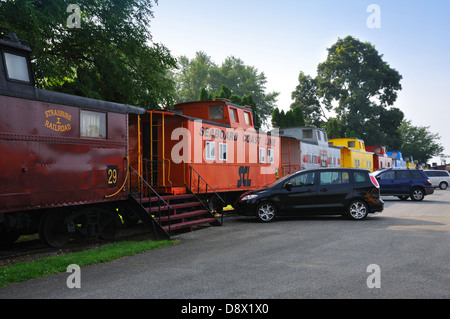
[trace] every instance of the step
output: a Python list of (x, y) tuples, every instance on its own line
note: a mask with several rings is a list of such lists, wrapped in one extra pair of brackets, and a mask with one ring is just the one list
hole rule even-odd
[[(160, 197), (167, 202), (173, 200), (178, 200), (192, 198), (196, 197), (192, 194), (183, 194), (179, 195), (164, 195)], [(145, 197), (139, 198), (139, 196), (135, 196), (136, 200), (142, 204), (145, 204), (151, 202), (157, 202), (160, 198), (156, 196), (149, 197), (151, 198)]]
[[(193, 202), (189, 202), (185, 203), (175, 204), (170, 205), (173, 211), (174, 210), (184, 208), (199, 206), (201, 205), (201, 203), (197, 201)], [(150, 212), (153, 212), (164, 211), (168, 210), (168, 206), (162, 206), (160, 207), (156, 205), (156, 206), (151, 207)], [(148, 212), (149, 212), (149, 208), (145, 208)]]
[[(195, 211), (187, 212), (183, 213), (170, 215), (170, 221), (178, 220), (180, 219), (187, 218), (204, 215), (204, 214), (208, 214), (208, 211), (206, 210), (197, 210)], [(162, 216), (161, 218), (157, 217), (155, 217), (155, 221), (156, 220), (159, 222), (166, 222), (169, 220), (169, 216)]]
[[(190, 227), (203, 224), (207, 224), (216, 222), (216, 219), (214, 218), (203, 218), (205, 219), (201, 219), (184, 222), (180, 223), (172, 224), (170, 225), (170, 229), (171, 231), (188, 227)], [(169, 231), (169, 225), (164, 225), (166, 226), (161, 226), (167, 231)]]

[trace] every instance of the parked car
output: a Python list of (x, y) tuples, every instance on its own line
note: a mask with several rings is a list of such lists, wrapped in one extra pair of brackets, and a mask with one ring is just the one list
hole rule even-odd
[(426, 170), (423, 172), (427, 175), (431, 182), (433, 187), (437, 188), (438, 187), (443, 190), (447, 189), (447, 188), (450, 183), (450, 174), (448, 171), (442, 170)]
[(338, 214), (345, 215), (354, 220), (361, 220), (366, 218), (368, 213), (381, 212), (384, 208), (384, 203), (380, 196), (379, 186), (377, 181), (368, 170), (362, 169), (340, 168), (324, 168), (299, 171), (280, 179), (268, 186), (242, 194), (236, 203), (235, 208), (238, 214), (246, 216), (256, 216), (261, 222), (269, 222), (278, 216), (309, 215), (314, 214), (327, 215)]
[(380, 191), (382, 196), (396, 196), (403, 200), (407, 200), (410, 196), (413, 201), (419, 201), (423, 200), (425, 196), (433, 193), (434, 189), (431, 182), (423, 170), (403, 168), (389, 168), (376, 171), (373, 174), (377, 179), (380, 185)]

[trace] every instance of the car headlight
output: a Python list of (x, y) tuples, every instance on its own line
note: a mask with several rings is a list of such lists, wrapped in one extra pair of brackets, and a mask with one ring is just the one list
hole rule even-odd
[(255, 198), (259, 196), (255, 194), (250, 194), (252, 195), (247, 195), (242, 198), (243, 202), (245, 200), (250, 200)]

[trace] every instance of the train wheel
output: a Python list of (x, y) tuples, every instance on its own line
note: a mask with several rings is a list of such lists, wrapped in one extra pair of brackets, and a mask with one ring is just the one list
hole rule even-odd
[(99, 222), (100, 238), (107, 240), (112, 240), (115, 236), (118, 229), (118, 216), (114, 211), (110, 212), (110, 211), (105, 210), (100, 213)]
[(44, 215), (40, 225), (40, 229), (39, 233), (41, 241), (53, 247), (61, 247), (68, 243), (71, 238), (73, 233), (72, 229), (74, 229), (72, 220), (67, 217), (70, 217), (70, 212), (64, 209), (59, 209), (50, 211)]

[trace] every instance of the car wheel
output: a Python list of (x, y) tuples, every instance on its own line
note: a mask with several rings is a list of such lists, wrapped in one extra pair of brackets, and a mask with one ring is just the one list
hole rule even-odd
[(405, 200), (406, 200), (410, 197), (408, 196), (398, 196), (399, 199), (404, 201)]
[(268, 202), (265, 202), (258, 206), (257, 210), (256, 215), (259, 221), (264, 222), (269, 222), (273, 220), (275, 218), (276, 214), (276, 209), (274, 205)]
[(420, 188), (414, 188), (411, 192), (411, 196), (410, 196), (413, 201), (421, 201), (423, 200), (425, 196), (424, 191)]
[(366, 218), (368, 214), (368, 208), (366, 204), (363, 200), (356, 200), (352, 202), (351, 202), (349, 206), (348, 205), (347, 215), (350, 219), (357, 220), (362, 220)]
[(449, 185), (445, 182), (441, 182), (439, 185), (439, 188), (442, 190), (446, 190), (448, 186)]

